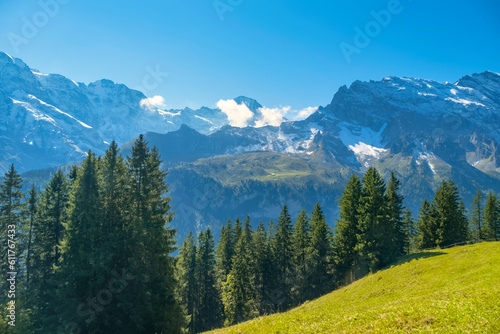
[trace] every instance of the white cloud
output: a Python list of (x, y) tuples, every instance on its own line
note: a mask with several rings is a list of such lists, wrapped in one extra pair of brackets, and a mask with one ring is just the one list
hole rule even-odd
[(153, 110), (156, 108), (165, 108), (166, 106), (164, 97), (158, 95), (150, 98), (146, 98), (141, 100), (140, 102), (140, 106), (145, 109), (149, 110)]
[(285, 116), (292, 108), (287, 106), (288, 107), (274, 108), (268, 108), (264, 107), (259, 109), (260, 115), (261, 113), (261, 118), (255, 122), (255, 127), (261, 127), (269, 125), (274, 126), (279, 126), (284, 120)]
[(244, 127), (248, 126), (249, 122), (254, 116), (253, 112), (244, 104), (238, 105), (234, 100), (230, 99), (231, 100), (221, 100), (217, 103), (217, 107), (225, 114), (227, 115), (228, 119), (230, 125), (236, 127)]
[(300, 110), (296, 116), (295, 116), (294, 120), (301, 120), (305, 119), (311, 115), (318, 110), (318, 107), (307, 107), (307, 108)]

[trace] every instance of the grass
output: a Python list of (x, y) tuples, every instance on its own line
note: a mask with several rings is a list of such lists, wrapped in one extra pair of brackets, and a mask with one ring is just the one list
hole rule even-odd
[(500, 242), (490, 242), (416, 254), (400, 259), (397, 264), (390, 268), (370, 275), (336, 291), (284, 313), (262, 317), (228, 328), (216, 330), (210, 333), (409, 333), (500, 333)]

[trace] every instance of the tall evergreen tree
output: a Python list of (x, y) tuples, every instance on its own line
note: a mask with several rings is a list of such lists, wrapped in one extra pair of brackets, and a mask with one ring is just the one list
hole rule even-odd
[(33, 248), (34, 232), (35, 226), (38, 221), (38, 216), (39, 196), (38, 192), (34, 184), (29, 191), (29, 197), (27, 201), (27, 225), (28, 223), (27, 230), (28, 239), (27, 242), (26, 271), (26, 283), (28, 292), (29, 292), (31, 271), (33, 260)]
[(471, 221), (471, 225), (472, 229), (471, 231), (472, 241), (477, 242), (485, 239), (484, 236), (484, 209), (483, 205), (484, 201), (484, 195), (480, 189), (478, 189), (472, 203)]
[(268, 239), (268, 235), (263, 222), (261, 221), (258, 226), (257, 230), (253, 234), (252, 242), (253, 266), (253, 277), (252, 288), (254, 296), (254, 300), (256, 307), (260, 314), (264, 314), (269, 311), (269, 302), (267, 299), (267, 295), (271, 288), (272, 271), (275, 269), (271, 267), (270, 249)]
[(362, 185), (360, 180), (356, 175), (352, 175), (347, 184), (342, 196), (339, 201), (340, 211), (340, 219), (337, 220), (336, 225), (334, 241), (334, 249), (337, 277), (342, 283), (349, 283), (353, 281), (357, 278), (355, 271), (359, 260), (356, 248), (357, 242), (357, 235), (361, 234), (358, 228), (358, 223), (360, 202), (362, 190)]
[(50, 182), (46, 185), (45, 190), (41, 197), (39, 209), (39, 222), (33, 226), (33, 233), (35, 237), (33, 242), (34, 248), (32, 268), (30, 275), (30, 293), (31, 297), (34, 302), (33, 309), (33, 315), (34, 327), (37, 331), (42, 332), (45, 324), (53, 325), (56, 314), (55, 308), (58, 303), (57, 297), (55, 293), (58, 284), (55, 280), (55, 269), (60, 265), (61, 255), (61, 244), (63, 240), (65, 228), (63, 224), (67, 221), (68, 217), (69, 189), (69, 182), (60, 169), (54, 175)]
[(135, 309), (136, 323), (141, 333), (159, 333), (163, 332), (178, 333), (185, 326), (181, 308), (175, 299), (174, 292), (176, 283), (174, 275), (174, 258), (170, 255), (175, 249), (175, 239), (176, 230), (172, 229), (170, 224), (173, 219), (170, 203), (171, 198), (165, 196), (168, 192), (168, 186), (165, 181), (166, 171), (161, 169), (161, 161), (157, 148), (149, 149), (142, 134), (133, 145), (131, 155), (128, 159), (130, 190), (130, 214), (133, 225), (133, 232), (129, 243), (136, 254), (132, 263), (132, 267), (136, 275), (134, 287), (131, 291), (136, 294), (137, 305)]
[(451, 181), (443, 181), (440, 187), (436, 192), (433, 203), (437, 212), (437, 220), (438, 222), (436, 244), (438, 246), (448, 246), (457, 243), (467, 241), (468, 230), (467, 221), (464, 216), (464, 212), (461, 208), (458, 187)]
[(311, 284), (315, 297), (330, 291), (333, 287), (332, 283), (333, 283), (330, 266), (331, 264), (331, 232), (329, 227), (327, 224), (320, 205), (316, 203), (311, 215), (310, 223), (311, 225), (311, 254), (312, 272), (309, 281)]
[(235, 246), (234, 233), (233, 228), (231, 220), (228, 220), (225, 225), (222, 226), (218, 243), (216, 247), (216, 270), (217, 286), (220, 296), (222, 293), (222, 283), (227, 281), (227, 276), (230, 272), (232, 268), (232, 259), (234, 252), (234, 244)]
[(500, 236), (500, 203), (495, 193), (489, 191), (487, 198), (484, 213), (484, 226), (485, 234), (484, 236), (486, 240), (499, 240)]
[(436, 242), (437, 238), (436, 234), (438, 226), (437, 225), (437, 213), (434, 205), (428, 202), (425, 198), (421, 207), (419, 215), (419, 219), (417, 228), (416, 245), (419, 250), (433, 248), (437, 246)]
[(293, 250), (294, 284), (292, 287), (292, 297), (295, 304), (297, 304), (312, 297), (311, 285), (309, 280), (311, 275), (310, 257), (311, 247), (310, 226), (306, 211), (303, 208), (298, 216), (294, 226), (292, 243), (293, 245)]
[(90, 151), (74, 184), (74, 188), (71, 196), (69, 214), (69, 221), (66, 227), (67, 231), (63, 244), (63, 259), (58, 276), (61, 287), (59, 296), (62, 302), (56, 310), (56, 314), (49, 318), (50, 322), (55, 323), (56, 317), (60, 317), (60, 328), (65, 330), (68, 323), (76, 323), (83, 333), (91, 333), (106, 328), (103, 317), (91, 317), (83, 319), (75, 312), (81, 303), (88, 299), (95, 298), (106, 285), (109, 278), (104, 272), (107, 262), (103, 261), (104, 251), (102, 247), (104, 237), (102, 207), (99, 195), (99, 189), (96, 160), (94, 155)]
[(385, 245), (386, 251), (385, 249), (386, 258), (385, 263), (388, 263), (398, 256), (399, 256), (405, 253), (405, 233), (403, 223), (403, 203), (404, 197), (398, 193), (401, 186), (401, 182), (395, 176), (394, 172), (391, 172), (390, 180), (389, 180), (386, 193), (387, 199), (387, 212), (389, 224), (386, 227), (385, 235), (386, 235)]
[(190, 333), (194, 333), (195, 313), (197, 305), (196, 264), (196, 241), (191, 231), (184, 240), (182, 247), (180, 249), (176, 265), (176, 275), (178, 283), (176, 289), (176, 296), (187, 318), (188, 328)]
[(416, 232), (415, 223), (412, 217), (412, 214), (409, 208), (410, 207), (406, 207), (402, 223), (403, 225), (403, 235), (404, 239), (403, 248), (403, 253), (407, 255), (411, 253), (413, 251), (415, 242), (414, 243), (414, 239)]
[(277, 223), (275, 227), (271, 242), (271, 250), (273, 257), (273, 266), (275, 269), (275, 288), (272, 294), (273, 301), (278, 310), (283, 310), (287, 308), (291, 302), (290, 295), (293, 271), (293, 253), (292, 242), (293, 230), (291, 218), (286, 205), (284, 205)]
[(196, 316), (194, 319), (194, 332), (202, 332), (213, 329), (221, 325), (221, 301), (216, 286), (215, 265), (214, 240), (209, 228), (206, 231), (199, 234), (198, 241), (198, 246), (196, 250), (196, 264), (195, 268), (196, 290)]
[(226, 318), (225, 325), (230, 325), (252, 318), (258, 314), (257, 306), (253, 298), (253, 288), (252, 283), (254, 279), (252, 262), (251, 247), (250, 241), (252, 236), (247, 234), (252, 232), (249, 226), (249, 219), (246, 220), (245, 228), (241, 230), (240, 236), (235, 248), (234, 255), (232, 261), (232, 269), (227, 277), (227, 281), (223, 283), (223, 291), (222, 298), (224, 306), (224, 310)]
[(369, 168), (363, 179), (363, 187), (360, 202), (358, 226), (359, 233), (356, 248), (358, 250), (360, 258), (360, 267), (362, 272), (373, 271), (378, 269), (385, 265), (384, 261), (386, 257), (381, 251), (382, 247), (385, 243), (387, 237), (384, 233), (390, 223), (387, 219), (387, 210), (386, 187), (383, 179), (375, 168)]

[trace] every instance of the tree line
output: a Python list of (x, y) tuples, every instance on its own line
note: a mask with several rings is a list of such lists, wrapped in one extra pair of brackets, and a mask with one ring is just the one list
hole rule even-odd
[[(2, 264), (2, 279), (0, 285), (0, 303), (2, 310), (0, 321), (0, 332), (5, 333), (181, 333), (185, 325), (182, 310), (175, 297), (175, 258), (171, 255), (175, 248), (175, 230), (170, 226), (173, 216), (165, 180), (166, 172), (160, 168), (161, 161), (157, 149), (149, 147), (141, 135), (133, 146), (130, 156), (125, 159), (120, 155), (116, 143), (110, 145), (104, 156), (98, 157), (90, 152), (80, 168), (74, 167), (67, 177), (59, 170), (40, 194), (33, 185), (26, 195), (22, 193), (22, 180), (13, 165), (5, 175), (0, 190)], [(16, 262), (14, 270), (8, 267), (6, 254), (9, 237), (15, 241)], [(4, 277), (11, 271), (16, 271), (16, 293), (14, 298), (7, 296), (8, 284)], [(17, 228), (12, 238), (7, 233), (9, 225)], [(15, 312), (7, 310), (14, 300)], [(16, 316), (14, 324), (8, 314)]]
[[(2, 253), (0, 291), (0, 333), (195, 333), (240, 322), (257, 316), (281, 311), (315, 298), (388, 265), (398, 257), (421, 249), (441, 247), (460, 242), (497, 239), (500, 235), (500, 204), (495, 194), (478, 191), (470, 213), (466, 210), (453, 181), (443, 181), (431, 202), (424, 200), (417, 219), (403, 205), (404, 198), (399, 192), (401, 184), (393, 173), (387, 184), (375, 168), (370, 168), (361, 179), (355, 175), (350, 178), (339, 201), (340, 213), (335, 229), (330, 228), (318, 203), (309, 214), (304, 210), (293, 220), (285, 204), (277, 220), (252, 226), (251, 218), (228, 220), (222, 227), (217, 244), (210, 228), (195, 236), (192, 232), (183, 240), (178, 256), (172, 256), (176, 248), (176, 230), (171, 227), (174, 216), (158, 150), (152, 149), (141, 135), (134, 145), (129, 157), (122, 157), (114, 141), (103, 156), (97, 158), (91, 151), (81, 167), (73, 167), (67, 176), (58, 170), (41, 193), (33, 186), (26, 194), (22, 192), (22, 179), (13, 166), (7, 171), (0, 186), (0, 240)], [(13, 286), (6, 280), (8, 272), (15, 272), (15, 297), (7, 293)], [(10, 251), (15, 251), (15, 261), (11, 262)]]
[(340, 216), (333, 231), (327, 224), (320, 205), (316, 204), (310, 215), (303, 209), (293, 223), (286, 204), (276, 222), (271, 221), (267, 226), (261, 221), (254, 230), (249, 216), (243, 222), (237, 217), (234, 223), (230, 220), (222, 227), (217, 245), (210, 229), (201, 232), (197, 237), (190, 233), (182, 244), (176, 265), (176, 276), (178, 283), (175, 293), (185, 313), (189, 332), (196, 333), (223, 326), (227, 326), (259, 316), (285, 310), (315, 298), (389, 265), (398, 257), (428, 248), (437, 248), (463, 242), (476, 242), (484, 240), (497, 240), (500, 236), (500, 203), (495, 194), (490, 192), (485, 203), (483, 194), (479, 189), (469, 214), (465, 208), (456, 185), (451, 181), (443, 181), (431, 202), (424, 200), (417, 219), (413, 219), (411, 211), (403, 205), (404, 198), (399, 192), (401, 184), (393, 172), (387, 184), (375, 168), (369, 168), (362, 179), (355, 175), (350, 178), (340, 199)]

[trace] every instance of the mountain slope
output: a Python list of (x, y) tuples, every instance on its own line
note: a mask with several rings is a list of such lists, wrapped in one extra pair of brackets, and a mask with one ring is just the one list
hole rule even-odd
[[(44, 74), (28, 66), (21, 60), (0, 51), (0, 172), (5, 172), (12, 162), (18, 170), (23, 171), (39, 168), (44, 168), (77, 161), (84, 158), (89, 149), (99, 154), (103, 153), (110, 142), (114, 139), (120, 145), (146, 131), (168, 132), (179, 129), (182, 124), (186, 124), (203, 133), (211, 133), (227, 123), (227, 116), (217, 109), (203, 108), (196, 110), (187, 108), (180, 110), (162, 110), (159, 105), (143, 104), (148, 101), (145, 95), (122, 84), (116, 84), (109, 80), (100, 80), (87, 85), (79, 83), (57, 74)], [(245, 103), (251, 103), (252, 99), (246, 99)]]
[(260, 318), (225, 329), (216, 330), (210, 333), (359, 333), (458, 332), (496, 333), (500, 327), (500, 302), (498, 298), (500, 291), (500, 241), (459, 247), (416, 254), (405, 258), (398, 265), (368, 276), (343, 288), (287, 312)]

